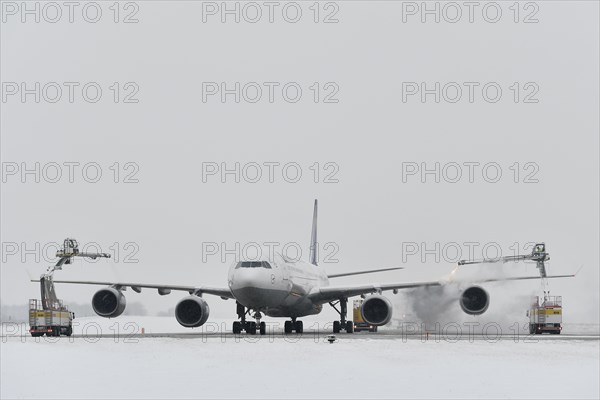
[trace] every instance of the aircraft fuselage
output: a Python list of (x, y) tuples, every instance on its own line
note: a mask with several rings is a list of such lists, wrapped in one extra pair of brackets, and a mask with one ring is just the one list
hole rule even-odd
[(307, 262), (284, 259), (281, 255), (276, 254), (268, 259), (253, 261), (242, 261), (233, 263), (229, 270), (228, 279), (228, 285), (233, 295), (238, 302), (247, 308), (262, 312), (271, 317), (299, 317), (321, 313), (322, 305), (313, 303), (307, 296), (311, 291), (330, 284), (327, 276), (322, 268)]

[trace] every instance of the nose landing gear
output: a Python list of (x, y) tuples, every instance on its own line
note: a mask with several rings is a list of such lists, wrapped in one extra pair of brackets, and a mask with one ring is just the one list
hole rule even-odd
[(257, 321), (246, 321), (246, 315), (250, 313), (250, 309), (246, 310), (244, 306), (238, 302), (236, 302), (237, 310), (237, 314), (241, 321), (235, 321), (233, 324), (233, 334), (239, 334), (244, 330), (247, 334), (254, 335), (257, 333), (257, 327), (260, 335), (266, 335), (266, 326), (265, 322), (261, 322), (262, 315), (259, 311), (255, 312), (254, 317)]
[(262, 318), (262, 314), (258, 311), (254, 313), (254, 317), (257, 321), (251, 323), (252, 325), (251, 329), (250, 334), (256, 334), (256, 328), (258, 327), (260, 335), (265, 335), (266, 333), (266, 326), (265, 322), (261, 322), (260, 319)]
[(297, 333), (302, 334), (303, 332), (303, 322), (301, 321), (297, 321), (295, 317), (293, 317), (291, 321), (285, 321), (284, 326), (284, 332), (287, 334), (291, 333), (294, 331)]

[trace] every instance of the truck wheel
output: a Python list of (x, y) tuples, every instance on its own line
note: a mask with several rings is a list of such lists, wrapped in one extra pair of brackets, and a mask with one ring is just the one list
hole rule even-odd
[(535, 326), (531, 324), (529, 324), (529, 333), (532, 334), (535, 332)]
[(72, 335), (72, 327), (68, 327), (66, 331), (65, 335), (69, 337)]
[(284, 326), (284, 332), (287, 334), (292, 333), (293, 328), (292, 323), (292, 321), (285, 321)]
[(296, 321), (294, 325), (294, 329), (296, 332), (297, 333), (302, 334), (303, 332), (303, 322), (301, 321)]
[(260, 333), (260, 335), (265, 335), (266, 333), (266, 324), (265, 322), (261, 322), (260, 325), (260, 329), (259, 327)]

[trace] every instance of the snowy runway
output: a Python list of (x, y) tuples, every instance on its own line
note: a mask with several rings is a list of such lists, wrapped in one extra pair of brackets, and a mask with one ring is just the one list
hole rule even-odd
[(477, 397), (524, 398), (599, 398), (599, 341), (561, 339), (530, 341), (440, 340), (405, 339), (392, 335), (379, 335), (375, 341), (372, 335), (338, 335), (338, 342), (328, 345), (324, 335), (303, 338), (224, 336), (213, 335), (188, 339), (174, 338), (37, 338), (3, 338), (1, 346), (1, 398), (227, 398), (233, 397), (274, 398), (289, 397), (350, 398), (367, 397), (386, 398)]

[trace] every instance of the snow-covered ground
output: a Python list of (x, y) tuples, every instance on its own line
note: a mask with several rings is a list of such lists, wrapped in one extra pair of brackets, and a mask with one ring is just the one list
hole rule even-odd
[[(108, 319), (96, 316), (92, 317), (79, 317), (74, 320), (74, 335), (119, 335), (124, 336), (144, 333), (149, 334), (211, 333), (219, 332), (230, 333), (234, 318), (221, 318), (211, 316), (208, 322), (201, 327), (192, 329), (181, 326), (176, 320), (174, 316), (165, 317), (143, 316), (122, 316), (112, 319)], [(460, 327), (466, 336), (470, 329), (468, 323), (473, 323), (474, 321), (460, 321), (438, 325), (415, 322), (401, 322), (395, 321), (383, 327), (379, 327), (381, 331), (396, 331), (404, 329), (409, 331), (422, 330), (424, 326), (442, 332), (454, 332), (456, 326)], [(483, 322), (471, 327), (473, 332), (480, 333), (486, 324), (490, 324), (490, 334), (494, 334), (499, 329), (502, 334), (511, 336), (516, 333), (515, 324), (519, 326), (519, 336), (528, 335), (527, 321), (498, 322)], [(565, 323), (562, 333), (566, 335), (585, 335), (600, 336), (600, 325), (593, 323), (584, 324), (572, 323)], [(27, 322), (1, 322), (0, 327), (0, 336), (29, 336)], [(331, 331), (333, 323), (325, 321), (319, 316), (310, 316), (303, 318), (305, 332), (314, 330)], [(282, 331), (284, 319), (266, 318), (267, 328), (276, 331)]]
[[(115, 337), (93, 338), (59, 338), (3, 337), (0, 346), (1, 398), (225, 398), (238, 397), (267, 398), (353, 398), (364, 397), (387, 398), (490, 398), (600, 398), (600, 348), (598, 340), (577, 340), (558, 337), (534, 342), (525, 339), (492, 341), (479, 340), (441, 341), (379, 336), (376, 340), (370, 334), (342, 335), (334, 345), (327, 343), (324, 335), (296, 340), (277, 336), (236, 338), (232, 335), (188, 338)], [(160, 318), (139, 319), (147, 332), (167, 329)]]

